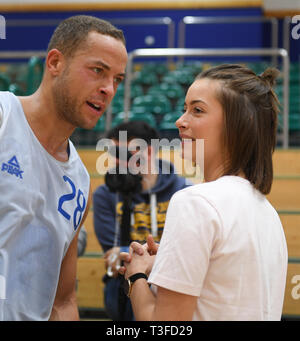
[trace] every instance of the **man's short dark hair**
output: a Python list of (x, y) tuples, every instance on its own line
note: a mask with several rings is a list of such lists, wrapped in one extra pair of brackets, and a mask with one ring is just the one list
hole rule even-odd
[(135, 121), (124, 122), (113, 128), (107, 133), (107, 138), (112, 139), (119, 140), (119, 132), (122, 131), (126, 131), (127, 133), (127, 140), (129, 141), (135, 138), (139, 138), (144, 140), (150, 146), (152, 138), (153, 139), (159, 139), (159, 134), (157, 130), (152, 127), (147, 123), (143, 121), (137, 121), (139, 120)]
[(47, 51), (48, 52), (52, 49), (57, 49), (67, 57), (69, 57), (73, 55), (79, 47), (85, 40), (90, 32), (94, 31), (101, 34), (110, 36), (126, 44), (124, 36), (122, 31), (118, 29), (109, 22), (92, 16), (82, 15), (76, 15), (68, 18), (62, 21), (55, 30), (50, 40)]

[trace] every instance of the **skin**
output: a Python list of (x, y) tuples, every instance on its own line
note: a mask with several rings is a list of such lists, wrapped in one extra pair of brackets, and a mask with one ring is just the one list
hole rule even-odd
[(216, 179), (222, 174), (224, 169), (223, 137), (223, 113), (222, 106), (216, 98), (215, 93), (220, 85), (218, 81), (207, 79), (202, 79), (194, 82), (188, 90), (184, 106), (184, 114), (176, 121), (176, 125), (179, 130), (179, 134), (182, 140), (183, 150), (182, 158), (190, 158), (196, 163), (198, 163), (196, 152), (196, 141), (204, 138), (204, 176), (206, 181), (211, 181)]
[[(183, 149), (183, 157), (189, 157), (192, 161), (197, 162), (195, 147), (197, 139), (205, 139), (204, 169), (206, 181), (212, 181), (221, 176), (224, 168), (223, 125), (223, 112), (222, 107), (216, 97), (216, 92), (220, 85), (219, 81), (204, 79), (200, 79), (195, 81), (188, 90), (184, 106), (184, 114), (175, 122), (184, 144), (186, 139), (190, 140), (186, 149)], [(146, 280), (142, 278), (134, 282), (131, 295), (131, 301), (136, 320), (192, 320), (198, 297), (187, 295), (160, 287), (157, 287), (157, 294), (155, 297), (149, 288)], [(120, 258), (125, 262), (124, 267), (120, 269), (120, 273), (125, 273), (126, 279), (135, 273), (142, 272), (147, 274), (151, 271), (157, 249), (154, 248), (153, 241), (149, 240), (146, 246), (142, 246), (137, 243), (131, 243), (130, 253), (121, 253)], [(151, 254), (147, 251), (151, 249)]]
[[(90, 129), (94, 127), (117, 91), (117, 87), (124, 77), (127, 60), (126, 49), (122, 42), (111, 37), (90, 31), (83, 49), (79, 48), (71, 58), (66, 57), (56, 49), (49, 51), (46, 60), (46, 70), (40, 87), (33, 95), (20, 98), (26, 117), (33, 131), (41, 143), (48, 152), (60, 161), (68, 160), (67, 150), (68, 140), (76, 127)], [(97, 111), (89, 106), (87, 102), (100, 105), (101, 110)]]
[[(40, 142), (50, 155), (62, 162), (66, 162), (68, 158), (68, 139), (76, 127), (89, 129), (94, 127), (115, 95), (119, 83), (123, 80), (127, 61), (127, 54), (126, 49), (122, 42), (112, 37), (103, 35), (95, 32), (90, 32), (84, 44), (76, 50), (72, 57), (66, 57), (57, 49), (50, 50), (46, 58), (44, 76), (40, 86), (36, 92), (30, 96), (19, 98), (29, 125)], [(78, 320), (79, 316), (77, 307), (75, 287), (76, 278), (77, 248), (78, 233), (71, 243), (62, 263), (59, 282), (50, 320)], [(91, 191), (82, 224), (88, 212), (91, 200)], [(88, 103), (92, 103), (100, 106), (100, 110), (93, 109)]]

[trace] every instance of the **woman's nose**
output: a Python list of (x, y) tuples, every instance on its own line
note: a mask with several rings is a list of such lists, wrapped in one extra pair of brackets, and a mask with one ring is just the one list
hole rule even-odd
[(186, 117), (184, 112), (177, 120), (175, 123), (175, 124), (178, 129), (182, 128), (186, 128), (188, 124), (187, 123)]

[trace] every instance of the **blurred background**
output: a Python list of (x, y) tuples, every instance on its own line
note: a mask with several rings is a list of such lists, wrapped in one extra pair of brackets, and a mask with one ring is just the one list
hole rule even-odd
[[(285, 229), (289, 250), (289, 267), (283, 319), (300, 319), (300, 144), (300, 0), (210, 0), (177, 1), (173, 0), (132, 1), (118, 0), (84, 0), (6, 1), (0, 0), (0, 90), (13, 92), (17, 95), (30, 95), (37, 89), (42, 78), (44, 57), (48, 42), (57, 24), (63, 19), (76, 14), (86, 14), (106, 19), (123, 30), (127, 41), (127, 49), (131, 56), (126, 82), (120, 85), (112, 104), (92, 131), (77, 128), (71, 137), (90, 173), (93, 190), (103, 182), (103, 177), (96, 172), (96, 161), (99, 154), (95, 148), (98, 140), (105, 135), (105, 131), (124, 120), (145, 120), (159, 130), (161, 136), (170, 140), (179, 136), (174, 123), (181, 113), (186, 90), (198, 73), (207, 68), (220, 63), (229, 62), (245, 64), (259, 74), (268, 66), (277, 66), (282, 72), (275, 89), (281, 104), (279, 119), (277, 148), (274, 155), (275, 180), (269, 199), (279, 213)], [(78, 259), (78, 300), (82, 318), (106, 317), (103, 311), (102, 277), (105, 272), (101, 249), (95, 237), (91, 212), (87, 219), (88, 242), (84, 256)], [(174, 54), (166, 56), (159, 53), (158, 49), (172, 48), (205, 49), (196, 56)], [(145, 57), (145, 50), (149, 56)]]

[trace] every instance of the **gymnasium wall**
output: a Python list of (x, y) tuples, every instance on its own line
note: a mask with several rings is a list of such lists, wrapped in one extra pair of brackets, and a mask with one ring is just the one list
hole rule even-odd
[[(79, 14), (94, 15), (106, 19), (168, 17), (174, 22), (175, 32), (173, 47), (178, 47), (179, 24), (184, 16), (215, 16), (219, 17), (230, 16), (261, 16), (268, 15), (264, 10), (263, 1), (251, 0), (229, 0), (209, 1), (205, 0), (183, 1), (159, 0), (149, 1), (138, 0), (134, 1), (116, 0), (109, 1), (93, 0), (86, 1), (72, 0), (55, 1), (51, 0), (41, 1), (30, 0), (24, 1), (13, 0), (9, 1), (0, 1), (0, 14), (4, 16), (6, 21), (6, 39), (0, 41), (0, 50), (45, 50), (50, 37), (59, 21), (72, 15)], [(271, 25), (258, 23), (241, 24), (213, 24), (197, 25), (189, 25), (186, 29), (186, 47), (217, 48), (242, 47), (240, 48), (271, 47)], [(124, 30), (127, 40), (127, 48), (129, 52), (136, 48), (159, 47), (168, 47), (167, 33), (168, 27), (164, 25), (143, 25), (139, 26), (117, 25)], [(291, 40), (290, 48), (292, 61), (298, 61), (300, 53), (300, 42)], [(279, 22), (279, 46), (283, 46), (282, 31), (282, 18), (278, 18)]]
[[(220, 0), (216, 1), (196, 0), (192, 1), (178, 0), (154, 0), (150, 1), (138, 0), (134, 1), (120, 0), (90, 0), (86, 1), (72, 0), (52, 1), (21, 0), (0, 1), (0, 14), (6, 19), (6, 39), (0, 39), (0, 51), (33, 50), (46, 50), (48, 42), (58, 22), (63, 19), (76, 14), (87, 14), (107, 19), (169, 17), (174, 22), (175, 32), (174, 46), (178, 48), (179, 24), (184, 16), (215, 16), (219, 17), (230, 16), (273, 16), (279, 19), (278, 46), (283, 47), (282, 29), (284, 15), (296, 15), (298, 9), (290, 6), (288, 10), (283, 10), (279, 7), (272, 8), (272, 2), (278, 4), (294, 2), (299, 4), (299, 0), (270, 0), (267, 8), (263, 6), (266, 1), (248, 0)], [(299, 285), (293, 282), (300, 270), (300, 235), (299, 231), (300, 213), (299, 195), (300, 187), (299, 168), (299, 150), (283, 151), (277, 150), (274, 158), (275, 172), (275, 181), (269, 199), (280, 215), (283, 222), (289, 249), (289, 265), (286, 294), (283, 313), (285, 318), (300, 319), (299, 296)], [(186, 47), (216, 48), (225, 47), (271, 47), (270, 30), (270, 25), (257, 24), (244, 24), (208, 25), (187, 27)], [(85, 256), (80, 258), (78, 264), (78, 300), (81, 310), (99, 310), (103, 309), (102, 283), (101, 279), (105, 271), (102, 252), (93, 230), (93, 215), (92, 209), (88, 215), (85, 225), (88, 232), (88, 242)], [(127, 41), (127, 47), (128, 51), (138, 48), (155, 47), (167, 47), (167, 26), (146, 25), (142, 26), (128, 26), (116, 25), (124, 30)], [(94, 148), (93, 150), (80, 149), (80, 154), (91, 176), (93, 190), (105, 180), (96, 173), (95, 162), (98, 156)], [(300, 61), (300, 41), (290, 38), (290, 49), (291, 61), (296, 62)]]

